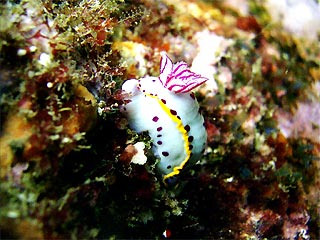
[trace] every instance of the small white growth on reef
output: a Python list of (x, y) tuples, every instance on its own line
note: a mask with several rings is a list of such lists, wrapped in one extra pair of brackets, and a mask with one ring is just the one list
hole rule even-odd
[(45, 53), (41, 53), (39, 59), (39, 63), (44, 66), (46, 66), (50, 65), (51, 61), (51, 58), (49, 54)]
[(192, 63), (191, 70), (200, 74), (204, 77), (208, 78), (208, 80), (203, 87), (208, 94), (206, 96), (211, 97), (215, 95), (218, 89), (217, 84), (213, 76), (217, 73), (217, 68), (215, 65), (220, 61), (222, 57), (226, 55), (227, 48), (233, 44), (233, 40), (224, 38), (206, 30), (197, 33), (196, 37), (198, 45), (198, 53), (194, 59)]
[(27, 54), (27, 51), (24, 49), (18, 49), (17, 54), (19, 56), (23, 56)]
[(137, 143), (133, 145), (137, 151), (137, 153), (132, 157), (131, 162), (131, 163), (135, 164), (144, 165), (146, 163), (147, 159), (147, 158), (144, 153), (145, 144), (142, 142), (137, 142)]

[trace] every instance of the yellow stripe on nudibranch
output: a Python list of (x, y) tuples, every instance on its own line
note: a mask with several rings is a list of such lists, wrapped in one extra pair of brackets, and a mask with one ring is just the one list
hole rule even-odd
[(183, 142), (184, 140), (184, 145), (186, 156), (179, 166), (174, 167), (172, 172), (168, 174), (167, 174), (163, 177), (163, 181), (166, 185), (165, 180), (176, 175), (178, 175), (190, 158), (191, 155), (190, 146), (188, 139), (188, 133), (184, 127), (182, 120), (178, 118), (178, 114), (177, 116), (173, 115), (170, 111), (171, 109), (166, 106), (157, 96), (148, 94), (149, 93), (144, 93), (145, 96), (155, 99), (158, 103), (162, 109), (171, 119), (173, 122), (177, 123), (176, 127), (178, 131), (182, 134)]

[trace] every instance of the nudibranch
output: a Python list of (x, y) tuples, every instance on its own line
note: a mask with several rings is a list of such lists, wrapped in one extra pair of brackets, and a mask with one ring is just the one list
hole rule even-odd
[(147, 130), (153, 142), (153, 153), (161, 159), (158, 165), (159, 170), (163, 175), (163, 180), (166, 185), (177, 177), (186, 164), (194, 164), (200, 159), (205, 149), (207, 137), (207, 133), (204, 124), (204, 119), (199, 111), (199, 105), (192, 90), (207, 81), (208, 79), (189, 70), (188, 65), (184, 62), (179, 62), (174, 64), (166, 54), (162, 52), (160, 63), (160, 73), (159, 77), (146, 77), (139, 79), (131, 79), (124, 82), (122, 89), (126, 94), (126, 100), (130, 100), (121, 108), (128, 119), (130, 127), (139, 133)]

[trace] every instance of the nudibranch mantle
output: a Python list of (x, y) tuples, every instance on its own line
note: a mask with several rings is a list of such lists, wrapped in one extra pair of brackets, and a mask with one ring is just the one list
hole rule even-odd
[(170, 58), (164, 53), (162, 53), (160, 64), (160, 77), (148, 77), (128, 80), (123, 84), (122, 89), (126, 93), (126, 100), (129, 100), (127, 104), (122, 107), (122, 111), (126, 114), (130, 127), (139, 133), (147, 130), (153, 142), (153, 151), (160, 159), (158, 167), (163, 176), (164, 183), (168, 183), (169, 179), (177, 176), (187, 163), (194, 163), (198, 161), (203, 153), (206, 145), (207, 133), (204, 124), (204, 120), (202, 116), (199, 112), (199, 105), (194, 95), (191, 90), (209, 80), (189, 70), (186, 63), (180, 62), (173, 64)]

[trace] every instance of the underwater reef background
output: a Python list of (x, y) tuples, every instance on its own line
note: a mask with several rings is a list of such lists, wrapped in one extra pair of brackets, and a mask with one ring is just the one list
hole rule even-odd
[[(64, 1), (47, 0), (0, 1), (0, 239), (27, 239), (150, 238), (154, 239), (173, 238), (206, 239), (320, 239), (320, 47), (319, 43), (320, 21), (320, 3), (312, 0), (291, 1), (261, 0), (230, 0), (224, 1), (202, 0), (78, 0)], [(157, 160), (151, 151), (152, 143), (147, 133), (139, 135), (129, 128), (127, 120), (118, 108), (126, 103), (120, 89), (125, 80), (149, 75), (158, 77), (160, 54), (163, 50), (176, 62), (185, 61), (195, 72), (209, 76), (209, 80), (195, 92), (204, 118), (208, 136), (207, 146), (201, 161), (180, 173), (178, 184), (174, 187), (165, 187), (156, 169)], [(148, 159), (144, 165), (131, 160), (138, 155)], [(145, 150), (135, 148), (138, 142), (144, 142)]]

